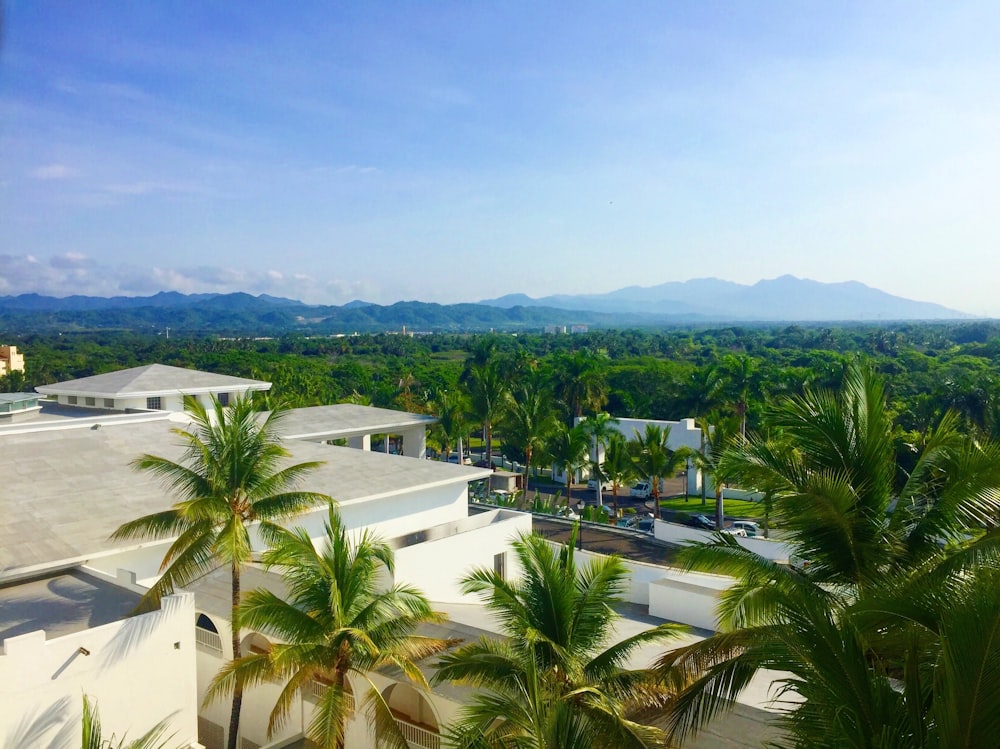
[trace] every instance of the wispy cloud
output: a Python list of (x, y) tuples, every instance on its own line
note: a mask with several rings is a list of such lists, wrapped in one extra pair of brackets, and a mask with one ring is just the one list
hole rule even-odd
[(78, 171), (70, 166), (59, 163), (53, 163), (40, 166), (29, 171), (28, 176), (34, 179), (41, 180), (63, 180), (70, 179), (78, 175)]
[(226, 266), (164, 267), (111, 266), (103, 264), (82, 253), (66, 252), (43, 260), (34, 255), (0, 255), (0, 294), (11, 295), (30, 293), (58, 296), (77, 294), (101, 296), (126, 295), (142, 296), (164, 291), (177, 291), (183, 293), (219, 293), (242, 292), (286, 297), (316, 304), (340, 304), (357, 298), (378, 299), (379, 289), (370, 283), (358, 280), (316, 277), (307, 273), (269, 269), (260, 271)]

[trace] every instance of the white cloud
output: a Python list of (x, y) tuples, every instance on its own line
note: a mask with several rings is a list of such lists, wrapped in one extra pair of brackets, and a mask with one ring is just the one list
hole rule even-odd
[(34, 168), (28, 172), (28, 176), (34, 179), (43, 180), (63, 180), (72, 178), (78, 175), (78, 170), (64, 164), (56, 163), (52, 163)]
[(270, 270), (260, 271), (218, 266), (203, 266), (183, 268), (120, 266), (104, 265), (81, 253), (67, 252), (41, 261), (33, 255), (0, 255), (0, 292), (6, 295), (33, 293), (60, 297), (77, 294), (99, 296), (146, 296), (162, 291), (177, 291), (185, 294), (242, 292), (284, 297), (317, 304), (342, 304), (357, 298), (374, 299), (379, 298), (379, 288), (365, 281), (342, 279), (321, 279), (305, 273)]

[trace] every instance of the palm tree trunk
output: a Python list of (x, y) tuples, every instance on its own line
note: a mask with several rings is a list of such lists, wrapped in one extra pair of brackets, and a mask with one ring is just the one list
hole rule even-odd
[(716, 529), (720, 531), (723, 527), (724, 519), (724, 512), (723, 485), (720, 481), (716, 487)]
[[(240, 631), (238, 619), (238, 608), (241, 596), (240, 589), (240, 567), (234, 562), (232, 566), (231, 620), (233, 659), (237, 659), (240, 655)], [(240, 717), (243, 693), (242, 682), (238, 677), (235, 682), (228, 739), (228, 749), (237, 749)]]
[(618, 485), (615, 481), (613, 484), (613, 502), (614, 516), (616, 523), (619, 516), (618, 495)]
[(522, 510), (527, 506), (528, 490), (528, 484), (530, 471), (531, 457), (532, 451), (530, 447), (526, 447), (525, 452), (525, 467), (521, 501), (519, 503)]

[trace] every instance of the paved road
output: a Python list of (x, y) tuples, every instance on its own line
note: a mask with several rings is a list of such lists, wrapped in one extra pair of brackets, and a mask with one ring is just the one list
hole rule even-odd
[[(614, 554), (637, 561), (655, 564), (669, 564), (676, 552), (675, 548), (666, 546), (633, 532), (607, 529), (584, 523), (582, 529), (582, 545), (584, 549), (606, 554)], [(533, 516), (533, 530), (537, 533), (557, 542), (568, 542), (572, 525), (569, 521), (551, 520)]]

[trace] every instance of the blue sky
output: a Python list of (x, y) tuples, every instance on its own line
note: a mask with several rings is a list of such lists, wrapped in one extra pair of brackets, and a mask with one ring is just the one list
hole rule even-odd
[(25, 2), (7, 2), (0, 74), (0, 293), (150, 294), (159, 290), (264, 292), (316, 302), (471, 301), (507, 293), (582, 293), (710, 276), (747, 283), (788, 273), (824, 281), (858, 280), (905, 297), (934, 301), (971, 313), (1000, 316), (995, 278), (1000, 230), (1000, 3), (790, 3), (268, 2)]

